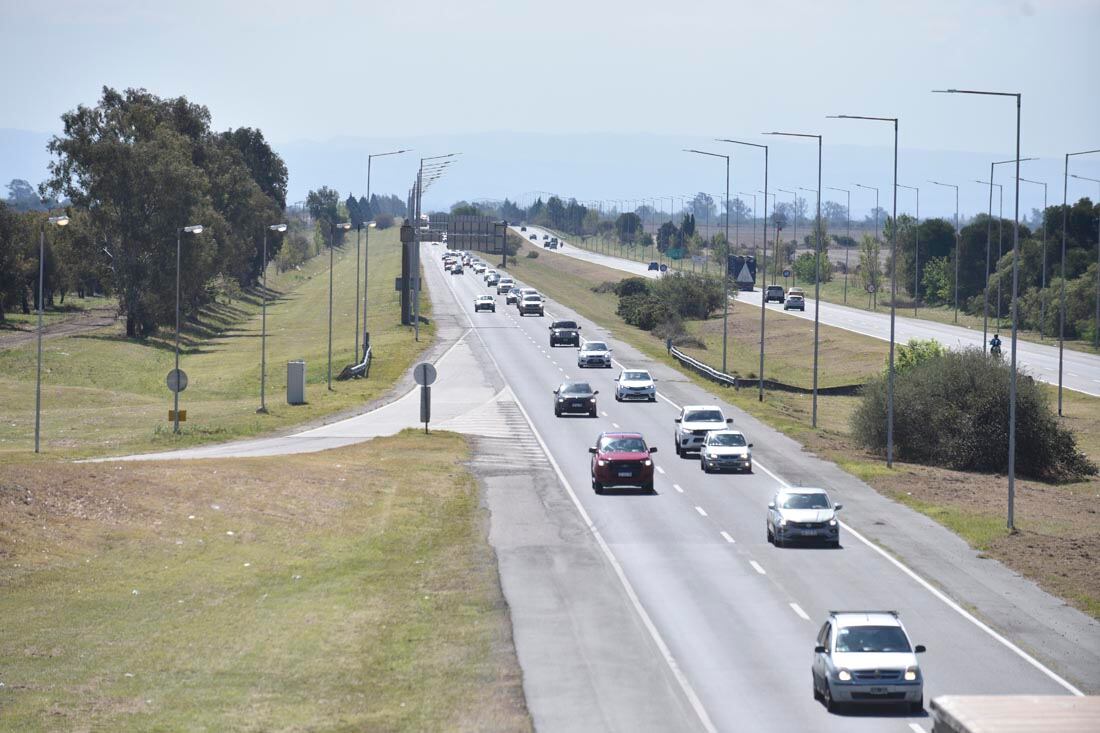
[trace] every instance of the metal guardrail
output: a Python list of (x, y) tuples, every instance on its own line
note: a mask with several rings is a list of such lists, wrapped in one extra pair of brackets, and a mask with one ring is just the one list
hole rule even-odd
[(358, 364), (345, 366), (337, 378), (339, 380), (345, 380), (360, 377), (369, 377), (369, 371), (372, 359), (373, 345), (368, 345), (362, 362)]
[[(719, 371), (702, 362), (687, 355), (674, 346), (670, 346), (669, 354), (678, 361), (694, 370), (714, 382), (736, 389), (757, 387), (760, 383), (759, 378), (742, 378)], [(818, 395), (858, 395), (866, 385), (861, 384), (818, 387)], [(812, 394), (812, 389), (783, 383), (764, 378), (763, 382), (765, 390), (782, 391), (803, 394)]]

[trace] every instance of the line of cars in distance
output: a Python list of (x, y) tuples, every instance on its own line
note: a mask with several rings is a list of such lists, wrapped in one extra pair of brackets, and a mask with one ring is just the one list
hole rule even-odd
[[(816, 638), (812, 660), (813, 696), (833, 713), (843, 704), (903, 704), (909, 712), (918, 713), (923, 707), (923, 679), (916, 655), (926, 651), (922, 645), (913, 645), (897, 611), (830, 611)], [(753, 472), (752, 444), (715, 405), (690, 405), (682, 407), (676, 419), (673, 437), (676, 454), (682, 458), (698, 451), (700, 469), (706, 473), (725, 471)], [(777, 490), (766, 508), (766, 540), (780, 548), (796, 542), (817, 541), (834, 548), (840, 548), (838, 512), (843, 506), (833, 502), (824, 489), (786, 486)], [(600, 495), (610, 488), (634, 488), (653, 493), (655, 468), (652, 458), (658, 447), (648, 445), (641, 432), (618, 430), (601, 432), (589, 450), (592, 491)], [(583, 341), (579, 324), (570, 320), (554, 320), (549, 327), (549, 346), (576, 346), (579, 368), (612, 368), (611, 350), (604, 341)], [(553, 390), (555, 416), (579, 415), (598, 417), (598, 392), (588, 381), (566, 380)], [(655, 381), (647, 370), (624, 367), (615, 380), (615, 401), (657, 401)], [(488, 287), (515, 296), (520, 304), (526, 296), (539, 298), (539, 315), (545, 315), (541, 296), (531, 288), (520, 288), (508, 275), (503, 276), (469, 255), (451, 259), (482, 274)], [(494, 295), (475, 296), (475, 310), (495, 310)], [(801, 296), (804, 305), (804, 293), (787, 291), (785, 300)]]

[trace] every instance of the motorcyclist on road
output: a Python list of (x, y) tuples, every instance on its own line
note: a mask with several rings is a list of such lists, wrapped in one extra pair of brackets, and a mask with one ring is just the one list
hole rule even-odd
[(990, 351), (991, 355), (997, 356), (1001, 356), (1001, 340), (998, 334), (995, 334), (990, 341)]

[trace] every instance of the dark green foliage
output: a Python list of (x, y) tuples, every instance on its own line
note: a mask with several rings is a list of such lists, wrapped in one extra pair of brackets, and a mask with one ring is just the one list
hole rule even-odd
[(625, 244), (634, 243), (641, 231), (642, 227), (641, 221), (637, 214), (630, 212), (619, 215), (615, 223), (616, 232), (619, 242)]
[(540, 254), (539, 250), (532, 249), (527, 252), (526, 257), (532, 259), (538, 258)]
[(612, 284), (612, 288), (619, 297), (626, 297), (632, 295), (647, 293), (649, 292), (650, 281), (648, 279), (639, 277), (630, 277), (622, 280), (617, 283)]
[[(895, 417), (894, 436), (896, 456), (901, 460), (980, 472), (1007, 472), (1008, 401), (1010, 372), (1006, 363), (974, 349), (929, 355), (895, 377)], [(1017, 379), (1016, 471), (1019, 475), (1041, 479), (1072, 479), (1097, 473), (1097, 468), (1077, 448), (1072, 434), (1059, 424), (1037, 382), (1024, 374)], [(878, 377), (866, 386), (861, 403), (851, 418), (855, 439), (869, 449), (884, 453), (886, 438), (886, 377)]]
[(394, 218), (391, 214), (381, 213), (374, 216), (375, 227), (380, 230), (389, 228), (394, 225)]
[(705, 277), (699, 274), (675, 272), (666, 275), (652, 284), (651, 291), (668, 304), (671, 310), (683, 319), (706, 319), (723, 304), (723, 288), (720, 279)]
[(669, 320), (674, 317), (674, 313), (667, 303), (655, 294), (647, 292), (643, 293), (637, 293), (620, 297), (616, 313), (629, 324), (645, 330), (651, 330), (659, 324)]

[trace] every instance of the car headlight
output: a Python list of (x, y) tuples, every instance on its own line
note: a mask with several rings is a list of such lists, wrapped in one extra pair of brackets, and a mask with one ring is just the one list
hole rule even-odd
[(717, 454), (708, 452), (706, 455), (706, 458), (711, 459), (715, 459), (718, 457)]
[(647, 459), (644, 461), (644, 465), (648, 467), (653, 465), (652, 461), (651, 459)]
[(594, 397), (589, 399), (590, 403), (596, 404), (596, 399)]
[(846, 682), (852, 679), (851, 675), (849, 671), (845, 669), (840, 669), (837, 675), (838, 680)]
[(830, 527), (834, 527), (837, 526), (837, 521), (834, 517), (834, 519), (830, 519), (828, 523)]
[(557, 400), (558, 403), (563, 403), (564, 401), (564, 399), (559, 397)]
[(905, 672), (904, 677), (905, 681), (913, 682), (917, 680), (919, 676), (919, 670), (917, 666), (913, 666), (908, 668)]
[(597, 460), (597, 465), (601, 467), (604, 467), (608, 465), (608, 461), (601, 459)]
[(786, 526), (787, 522), (787, 521), (784, 517), (780, 517), (779, 520), (779, 526)]

